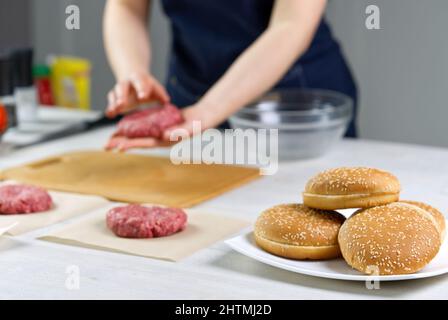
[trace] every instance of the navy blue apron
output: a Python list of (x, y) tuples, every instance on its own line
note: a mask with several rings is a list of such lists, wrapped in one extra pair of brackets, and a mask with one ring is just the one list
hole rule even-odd
[[(270, 18), (274, 0), (162, 0), (164, 10), (171, 22), (172, 36), (172, 46), (167, 84), (167, 89), (174, 104), (183, 107), (193, 104), (221, 77), (240, 54), (267, 28)], [(338, 44), (333, 37), (327, 23), (322, 20), (309, 49), (291, 68), (281, 81), (276, 84), (274, 88), (316, 88), (333, 90), (344, 93), (353, 98), (356, 111), (357, 92), (355, 83)], [(345, 135), (351, 137), (356, 137), (355, 116)]]

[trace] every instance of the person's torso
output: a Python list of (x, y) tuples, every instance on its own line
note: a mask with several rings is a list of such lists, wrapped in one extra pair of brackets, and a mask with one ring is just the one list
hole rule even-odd
[[(172, 28), (172, 53), (170, 65), (170, 73), (176, 75), (180, 81), (191, 87), (191, 91), (201, 91), (216, 82), (241, 53), (267, 28), (271, 14), (274, 0), (162, 0), (164, 11), (170, 19)], [(290, 70), (285, 79), (291, 78), (302, 69), (302, 65), (311, 62), (329, 50), (338, 50), (338, 43), (333, 39), (330, 29), (322, 19), (311, 45), (307, 51)], [(269, 63), (269, 61), (260, 61), (260, 63)]]

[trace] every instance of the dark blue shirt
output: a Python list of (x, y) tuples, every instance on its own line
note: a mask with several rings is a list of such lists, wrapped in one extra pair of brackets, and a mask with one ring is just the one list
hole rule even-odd
[[(221, 77), (240, 54), (255, 41), (268, 26), (273, 6), (275, 0), (162, 0), (164, 10), (171, 22), (172, 34), (172, 47), (170, 60), (168, 90), (174, 102), (181, 106), (192, 104), (202, 95)], [(326, 22), (322, 20), (308, 50), (295, 63), (279, 83), (275, 87), (286, 87), (301, 88), (306, 87), (336, 90), (348, 94), (356, 100), (356, 88), (350, 72), (343, 57), (338, 44), (334, 38)], [(270, 61), (259, 61), (261, 65)]]

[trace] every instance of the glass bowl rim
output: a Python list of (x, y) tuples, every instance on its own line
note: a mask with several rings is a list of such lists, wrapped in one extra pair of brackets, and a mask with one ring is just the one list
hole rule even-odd
[[(284, 89), (279, 89), (268, 92), (262, 96), (236, 112), (232, 117), (240, 118), (239, 116), (259, 115), (265, 113), (274, 112), (281, 115), (300, 116), (310, 116), (314, 117), (319, 115), (328, 116), (342, 114), (350, 114), (353, 110), (353, 99), (349, 96), (343, 93), (331, 90), (323, 89), (305, 89), (288, 88)], [(308, 110), (281, 110), (276, 109), (266, 110), (261, 110), (253, 107), (262, 103), (273, 103), (277, 102), (269, 97), (276, 94), (280, 95), (289, 93), (297, 93), (324, 99), (326, 98), (331, 99), (339, 99), (341, 102), (337, 106), (331, 105), (323, 109), (315, 108)], [(278, 102), (282, 107), (291, 107), (298, 104), (293, 102)]]

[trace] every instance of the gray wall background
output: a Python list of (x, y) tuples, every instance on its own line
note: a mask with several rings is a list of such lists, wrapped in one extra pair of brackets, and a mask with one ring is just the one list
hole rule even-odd
[[(361, 93), (359, 123), (362, 137), (413, 143), (448, 146), (447, 130), (448, 108), (447, 96), (448, 88), (448, 43), (447, 28), (448, 0), (429, 0), (425, 1), (411, 0), (334, 0), (329, 3), (328, 16), (336, 35), (343, 45), (359, 84)], [(381, 30), (366, 30), (365, 25), (365, 7), (370, 4), (377, 4), (381, 11)]]
[[(11, 47), (29, 46), (32, 40), (30, 32), (31, 26), (31, 13), (29, 0), (18, 0), (12, 1), (0, 0), (0, 50)], [(20, 23), (16, 23), (19, 19)]]
[[(361, 97), (360, 104), (359, 125), (362, 137), (375, 139), (442, 146), (448, 147), (448, 141), (446, 137), (448, 110), (446, 95), (448, 87), (448, 38), (446, 34), (446, 21), (448, 10), (448, 0), (430, 0), (426, 1), (408, 0), (330, 0), (327, 16), (337, 37), (342, 44), (359, 84)], [(105, 106), (105, 94), (114, 82), (104, 54), (101, 36), (101, 20), (104, 0), (36, 0), (31, 2), (30, 13), (23, 12), (25, 24), (20, 26), (14, 23), (20, 30), (11, 30), (17, 37), (10, 35), (11, 28), (0, 28), (0, 44), (6, 35), (11, 43), (20, 38), (25, 42), (29, 40), (23, 30), (29, 29), (30, 34), (29, 38), (34, 40), (38, 60), (43, 61), (48, 53), (79, 55), (91, 59), (93, 63), (92, 100), (95, 107), (99, 109)], [(150, 28), (153, 41), (153, 71), (159, 79), (164, 80), (170, 39), (167, 22), (160, 10), (159, 0), (153, 0), (154, 4)], [(65, 7), (69, 4), (77, 4), (81, 10), (81, 30), (69, 31), (65, 29)], [(371, 4), (379, 5), (381, 12), (381, 30), (367, 30), (364, 23), (366, 18), (365, 7)], [(0, 7), (1, 21), (5, 21), (13, 15), (8, 14), (9, 5), (5, 8), (5, 0), (1, 0)], [(32, 0), (14, 0), (7, 3), (15, 2), (19, 6)], [(28, 27), (27, 20), (27, 16), (32, 16)]]

